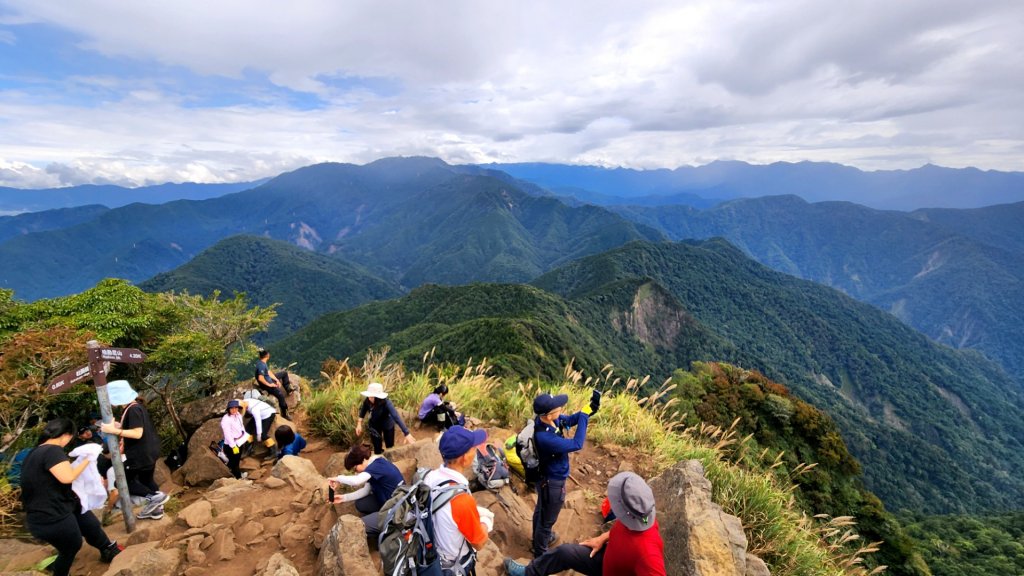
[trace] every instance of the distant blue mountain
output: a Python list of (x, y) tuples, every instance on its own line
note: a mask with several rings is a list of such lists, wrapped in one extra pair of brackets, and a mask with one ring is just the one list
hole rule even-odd
[[(954, 169), (928, 165), (912, 170), (867, 171), (832, 163), (805, 162), (756, 165), (734, 161), (717, 161), (703, 166), (648, 170), (536, 163), (504, 164), (488, 164), (483, 167), (504, 171), (514, 177), (563, 194), (567, 193), (581, 200), (600, 205), (622, 205), (619, 199), (658, 196), (675, 196), (660, 203), (707, 207), (706, 201), (793, 194), (812, 202), (835, 200), (849, 201), (875, 208), (907, 211), (922, 208), (975, 208), (1024, 200), (1024, 172), (983, 171), (975, 168)], [(658, 203), (647, 198), (638, 204), (653, 205)], [(703, 199), (703, 204), (691, 196)]]
[(110, 208), (114, 208), (137, 202), (149, 204), (160, 204), (176, 200), (203, 200), (256, 187), (267, 180), (261, 181), (221, 184), (183, 183), (169, 183), (133, 188), (110, 185), (85, 185), (62, 188), (38, 189), (24, 189), (0, 187), (0, 212), (13, 213), (29, 212), (89, 205), (102, 205)]

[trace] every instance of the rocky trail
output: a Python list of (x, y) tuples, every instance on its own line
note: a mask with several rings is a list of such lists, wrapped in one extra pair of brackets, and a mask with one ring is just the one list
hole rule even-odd
[[(188, 462), (172, 475), (161, 461), (156, 478), (162, 489), (173, 496), (161, 520), (138, 520), (135, 532), (127, 535), (120, 514), (105, 527), (109, 536), (128, 546), (110, 565), (100, 562), (98, 552), (86, 544), (78, 554), (71, 574), (86, 576), (195, 576), (213, 574), (220, 576), (283, 576), (315, 574), (319, 576), (377, 576), (381, 570), (374, 545), (369, 545), (353, 504), (331, 505), (326, 503), (326, 477), (344, 473), (342, 462), (347, 449), (308, 435), (301, 410), (292, 424), (310, 441), (300, 457), (288, 456), (276, 463), (263, 460), (260, 451), (242, 461), (248, 477), (237, 481), (207, 447), (219, 434), (219, 413), (225, 399), (215, 398), (181, 410), (196, 431), (191, 438)], [(680, 563), (693, 564), (706, 557), (736, 570), (695, 573), (744, 574), (759, 561), (746, 553), (746, 541), (737, 518), (725, 515), (710, 500), (710, 484), (684, 496), (684, 487), (707, 482), (697, 464), (698, 471), (677, 467), (683, 477), (662, 482), (658, 506), (668, 562), (670, 551)], [(574, 456), (566, 504), (555, 527), (560, 542), (576, 542), (601, 532), (600, 506), (610, 476), (629, 469), (648, 477), (647, 470), (623, 448), (589, 445)], [(500, 564), (505, 555), (527, 560), (535, 497), (517, 477), (497, 492), (484, 490), (473, 493), (478, 503), (495, 513), (494, 529), (487, 545), (478, 555), (479, 576), (505, 574)], [(413, 430), (418, 442), (389, 449), (386, 454), (409, 480), (417, 468), (441, 465), (436, 434), (427, 430)], [(34, 573), (26, 569), (54, 552), (50, 546), (20, 540), (0, 541), (0, 575)], [(670, 538), (690, 540), (707, 532), (713, 524), (718, 556), (670, 543)], [(695, 525), (688, 525), (686, 511), (671, 511), (671, 501), (686, 502), (693, 510), (700, 499), (701, 513), (689, 512)], [(497, 428), (487, 428), (492, 443), (499, 445), (514, 432)]]

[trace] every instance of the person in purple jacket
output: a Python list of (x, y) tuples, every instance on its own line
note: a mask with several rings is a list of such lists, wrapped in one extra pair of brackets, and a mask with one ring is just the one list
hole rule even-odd
[(440, 430), (445, 430), (456, 424), (465, 425), (465, 419), (463, 415), (455, 411), (455, 405), (445, 400), (449, 390), (446, 384), (441, 383), (433, 389), (433, 392), (424, 399), (418, 413), (418, 419), (424, 424), (433, 424)]
[(384, 390), (382, 384), (375, 382), (369, 385), (366, 391), (359, 393), (366, 398), (360, 405), (355, 433), (358, 438), (362, 435), (362, 420), (369, 413), (368, 427), (370, 434), (370, 438), (375, 454), (382, 454), (385, 446), (389, 448), (394, 447), (394, 429), (396, 424), (401, 429), (407, 444), (412, 444), (415, 440), (391, 401), (387, 399), (388, 394)]

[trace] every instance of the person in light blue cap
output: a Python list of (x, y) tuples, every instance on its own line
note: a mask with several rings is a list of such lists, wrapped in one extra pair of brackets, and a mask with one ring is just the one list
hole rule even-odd
[(113, 434), (120, 437), (123, 447), (125, 473), (130, 495), (144, 497), (147, 502), (137, 517), (141, 519), (160, 519), (164, 514), (163, 505), (170, 497), (161, 491), (154, 480), (155, 464), (160, 455), (160, 440), (144, 402), (125, 379), (108, 382), (107, 391), (112, 406), (126, 406), (119, 422), (103, 423), (99, 429), (106, 434)]

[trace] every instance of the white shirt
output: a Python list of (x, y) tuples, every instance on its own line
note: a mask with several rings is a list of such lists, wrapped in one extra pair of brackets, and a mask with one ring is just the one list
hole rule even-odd
[[(446, 503), (434, 516), (434, 527), (435, 543), (442, 558), (443, 567), (449, 567), (468, 553), (472, 549), (453, 518), (450, 503)], [(424, 478), (424, 482), (431, 487), (436, 487), (450, 480), (467, 487), (467, 496), (469, 482), (461, 472), (441, 466), (443, 467), (431, 471)]]
[(262, 420), (269, 418), (277, 413), (273, 407), (261, 400), (255, 399), (245, 400), (247, 406), (247, 410), (254, 418), (254, 422), (256, 430), (255, 436), (257, 440), (262, 437)]

